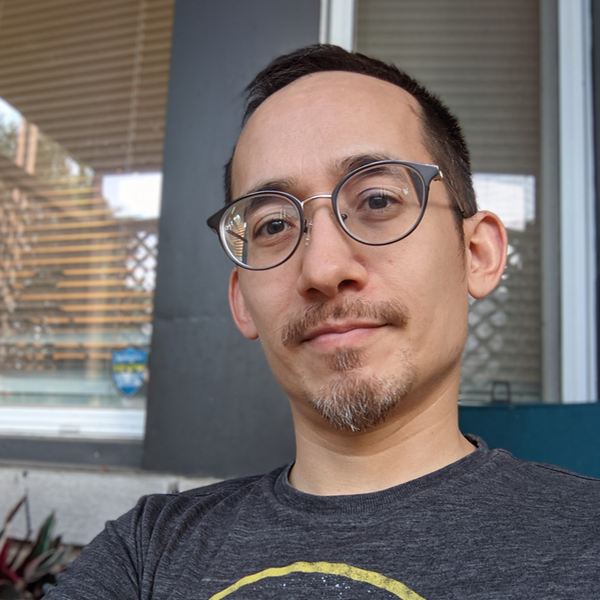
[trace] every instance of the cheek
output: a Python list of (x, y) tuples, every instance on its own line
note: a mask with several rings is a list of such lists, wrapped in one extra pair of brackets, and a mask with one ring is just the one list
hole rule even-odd
[(272, 344), (278, 341), (278, 337), (283, 326), (289, 317), (289, 288), (284, 277), (276, 277), (274, 271), (244, 273), (244, 277), (240, 276), (240, 283), (247, 307), (253, 319), (266, 353)]
[(444, 338), (450, 344), (457, 343), (464, 338), (468, 316), (468, 296), (463, 254), (456, 230), (441, 228), (424, 228), (423, 233), (429, 234), (406, 239), (406, 243), (400, 252), (389, 253), (382, 261), (385, 267), (380, 284), (390, 298), (397, 299), (406, 305), (410, 313), (410, 323), (411, 337), (416, 344), (417, 348), (422, 347), (430, 351)]

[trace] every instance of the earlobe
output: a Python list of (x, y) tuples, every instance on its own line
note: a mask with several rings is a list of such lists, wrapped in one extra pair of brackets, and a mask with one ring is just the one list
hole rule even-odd
[(490, 293), (497, 285), (505, 269), (507, 252), (507, 235), (503, 224), (496, 215), (488, 211), (480, 211), (464, 222), (465, 241), (467, 256), (466, 264), (468, 281), (468, 291), (474, 298), (481, 298)]
[(240, 332), (248, 339), (257, 339), (259, 336), (253, 319), (248, 309), (240, 287), (238, 273), (238, 269), (234, 268), (231, 275), (229, 285), (229, 299), (230, 307), (234, 321)]

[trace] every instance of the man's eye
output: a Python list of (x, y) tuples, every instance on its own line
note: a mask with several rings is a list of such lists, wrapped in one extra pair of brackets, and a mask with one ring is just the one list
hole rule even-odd
[(357, 204), (357, 210), (378, 211), (389, 211), (390, 209), (399, 208), (403, 202), (399, 197), (397, 193), (394, 193), (389, 190), (381, 189), (374, 189), (370, 190), (365, 190), (361, 195), (362, 197)]
[(366, 201), (367, 208), (374, 209), (382, 209), (387, 207), (395, 201), (389, 196), (383, 194), (371, 195)]
[(262, 237), (268, 237), (275, 236), (285, 231), (290, 225), (285, 219), (279, 218), (275, 218), (271, 219), (263, 219), (255, 229), (254, 238)]
[(285, 229), (286, 225), (283, 220), (273, 220), (265, 225), (263, 228), (267, 234), (271, 235), (279, 233)]

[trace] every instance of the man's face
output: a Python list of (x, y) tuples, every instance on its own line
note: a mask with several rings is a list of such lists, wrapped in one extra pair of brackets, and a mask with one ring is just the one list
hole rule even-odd
[[(312, 420), (318, 419), (315, 409), (340, 428), (363, 429), (376, 425), (384, 415), (458, 389), (460, 359), (467, 331), (468, 292), (465, 271), (465, 250), (457, 231), (446, 187), (436, 180), (431, 186), (427, 210), (420, 225), (409, 237), (388, 246), (367, 246), (348, 237), (337, 224), (329, 198), (316, 199), (306, 205), (307, 220), (312, 222), (309, 239), (303, 239), (290, 260), (271, 270), (254, 272), (238, 269), (232, 275), (230, 297), (234, 318), (242, 333), (250, 338), (259, 336), (273, 373), (291, 399), (294, 411)], [(282, 189), (302, 200), (316, 194), (328, 194), (356, 162), (388, 158), (426, 163), (434, 162), (423, 144), (418, 105), (412, 96), (394, 85), (366, 76), (339, 71), (305, 76), (268, 98), (249, 120), (240, 137), (233, 162), (233, 198), (257, 189)]]

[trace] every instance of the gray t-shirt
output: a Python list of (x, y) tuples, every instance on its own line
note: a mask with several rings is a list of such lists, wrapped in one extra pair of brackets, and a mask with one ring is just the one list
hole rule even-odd
[(452, 599), (521, 600), (600, 599), (600, 482), (552, 466), (521, 461), (502, 450), (489, 450), (480, 439), (477, 451), (437, 472), (380, 492), (350, 496), (320, 497), (299, 492), (289, 485), (286, 467), (265, 475), (228, 481), (176, 495), (154, 495), (143, 498), (132, 511), (108, 525), (60, 579), (58, 587), (47, 595), (47, 600), (125, 599), (182, 600), (313, 600)]

